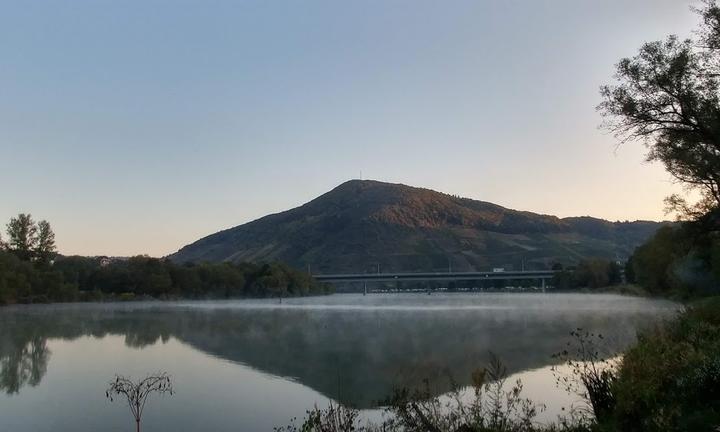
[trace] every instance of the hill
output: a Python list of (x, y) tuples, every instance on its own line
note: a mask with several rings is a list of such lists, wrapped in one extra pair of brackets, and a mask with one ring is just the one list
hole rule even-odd
[(265, 262), (279, 260), (300, 268), (310, 267), (313, 273), (346, 272), (374, 272), (380, 265), (381, 271), (447, 271), (450, 266), (455, 271), (480, 270), (503, 267), (508, 270), (549, 268), (554, 262), (570, 264), (589, 257), (625, 259), (662, 224), (649, 221), (615, 222), (589, 217), (564, 218), (508, 209), (491, 203), (463, 198), (426, 189), (367, 180), (351, 180), (301, 206), (210, 235), (184, 247), (168, 258), (177, 262), (224, 261), (240, 262), (244, 261)]

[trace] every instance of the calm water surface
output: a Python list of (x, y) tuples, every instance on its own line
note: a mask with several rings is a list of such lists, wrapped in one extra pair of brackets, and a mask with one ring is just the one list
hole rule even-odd
[(619, 350), (633, 342), (637, 331), (675, 313), (679, 306), (671, 302), (609, 295), (553, 294), (378, 294), (370, 295), (338, 295), (303, 299), (203, 302), (96, 304), (15, 307), (0, 309), (0, 431), (127, 431), (134, 427), (129, 412), (120, 400), (110, 404), (103, 395), (108, 382), (116, 373), (138, 377), (161, 369), (173, 375), (177, 395), (151, 399), (143, 422), (145, 431), (267, 431), (303, 414), (314, 405), (324, 406), (332, 399), (364, 409), (368, 417), (378, 416), (373, 409), (397, 387), (418, 387), (423, 379), (430, 379), (432, 391), (440, 395), (449, 389), (449, 376), (462, 385), (469, 385), (471, 371), (487, 362), (490, 350), (499, 356), (514, 375), (525, 382), (525, 395), (549, 405), (544, 417), (551, 418), (577, 399), (554, 387), (551, 355), (564, 347), (571, 329), (580, 327), (604, 334), (610, 350)]

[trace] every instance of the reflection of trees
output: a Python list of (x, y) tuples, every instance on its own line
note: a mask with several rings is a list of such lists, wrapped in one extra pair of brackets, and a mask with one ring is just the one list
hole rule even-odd
[(18, 393), (21, 387), (27, 385), (34, 386), (38, 385), (46, 372), (50, 355), (45, 338), (34, 336), (29, 342), (9, 350), (0, 357), (0, 389), (9, 394)]
[(24, 308), (3, 310), (0, 314), (0, 391), (10, 394), (17, 394), (25, 386), (38, 386), (46, 372), (51, 353), (47, 346), (48, 339), (60, 339), (71, 340), (83, 336), (103, 337), (109, 334), (124, 335), (126, 346), (140, 348), (154, 344), (159, 340), (167, 341), (171, 335), (164, 317), (153, 318), (152, 314), (144, 313), (136, 314), (128, 310), (96, 310), (89, 308), (80, 307), (75, 309), (57, 310), (37, 308)]
[(450, 374), (461, 385), (468, 384), (471, 371), (487, 362), (489, 350), (499, 355), (512, 372), (545, 366), (551, 362), (551, 355), (562, 348), (569, 331), (579, 326), (603, 333), (613, 348), (622, 348), (633, 340), (637, 327), (654, 319), (655, 314), (636, 311), (565, 311), (536, 309), (522, 310), (361, 310), (254, 309), (234, 308), (211, 309), (158, 306), (103, 306), (81, 305), (52, 310), (39, 308), (7, 310), (0, 314), (0, 389), (15, 394), (25, 385), (37, 385), (45, 372), (50, 354), (46, 347), (47, 338), (73, 339), (85, 335), (100, 337), (110, 334), (124, 336), (126, 346), (140, 348), (174, 337), (203, 352), (279, 376), (290, 377), (332, 398), (361, 407), (367, 407), (391, 394), (394, 386), (418, 386), (424, 378), (430, 379), (434, 392), (439, 393), (448, 390)]

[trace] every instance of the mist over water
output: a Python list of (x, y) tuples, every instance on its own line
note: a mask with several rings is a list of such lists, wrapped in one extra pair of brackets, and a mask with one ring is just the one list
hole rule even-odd
[[(106, 402), (104, 388), (115, 373), (137, 377), (163, 369), (173, 375), (177, 395), (151, 399), (144, 422), (147, 430), (269, 430), (331, 399), (367, 410), (376, 407), (398, 387), (417, 387), (427, 378), (435, 395), (448, 391), (450, 377), (463, 386), (469, 384), (471, 371), (486, 364), (491, 351), (500, 357), (511, 373), (518, 373), (545, 388), (553, 355), (565, 346), (571, 330), (581, 327), (604, 335), (610, 351), (619, 351), (634, 341), (637, 331), (675, 313), (679, 306), (673, 302), (609, 295), (554, 294), (373, 294), (284, 299), (198, 302), (59, 305), (0, 308), (0, 429), (18, 431), (62, 431), (127, 430), (131, 420), (123, 404)], [(563, 390), (548, 388), (540, 393), (549, 398)]]

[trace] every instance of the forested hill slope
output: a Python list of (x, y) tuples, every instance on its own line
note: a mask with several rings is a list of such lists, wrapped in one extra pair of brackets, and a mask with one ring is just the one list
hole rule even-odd
[(489, 269), (493, 267), (503, 267), (507, 270), (525, 268), (546, 268), (557, 262), (568, 264), (589, 257), (624, 259), (639, 245), (655, 232), (661, 223), (648, 221), (614, 222), (588, 217), (564, 218), (508, 209), (491, 203), (462, 198), (426, 189), (367, 180), (352, 180), (301, 206), (210, 235), (184, 247), (169, 257), (176, 262), (225, 261), (240, 262), (244, 261), (265, 262), (277, 260), (302, 268), (310, 267), (313, 273), (377, 271), (379, 265), (382, 271), (446, 271), (450, 267), (456, 271)]

